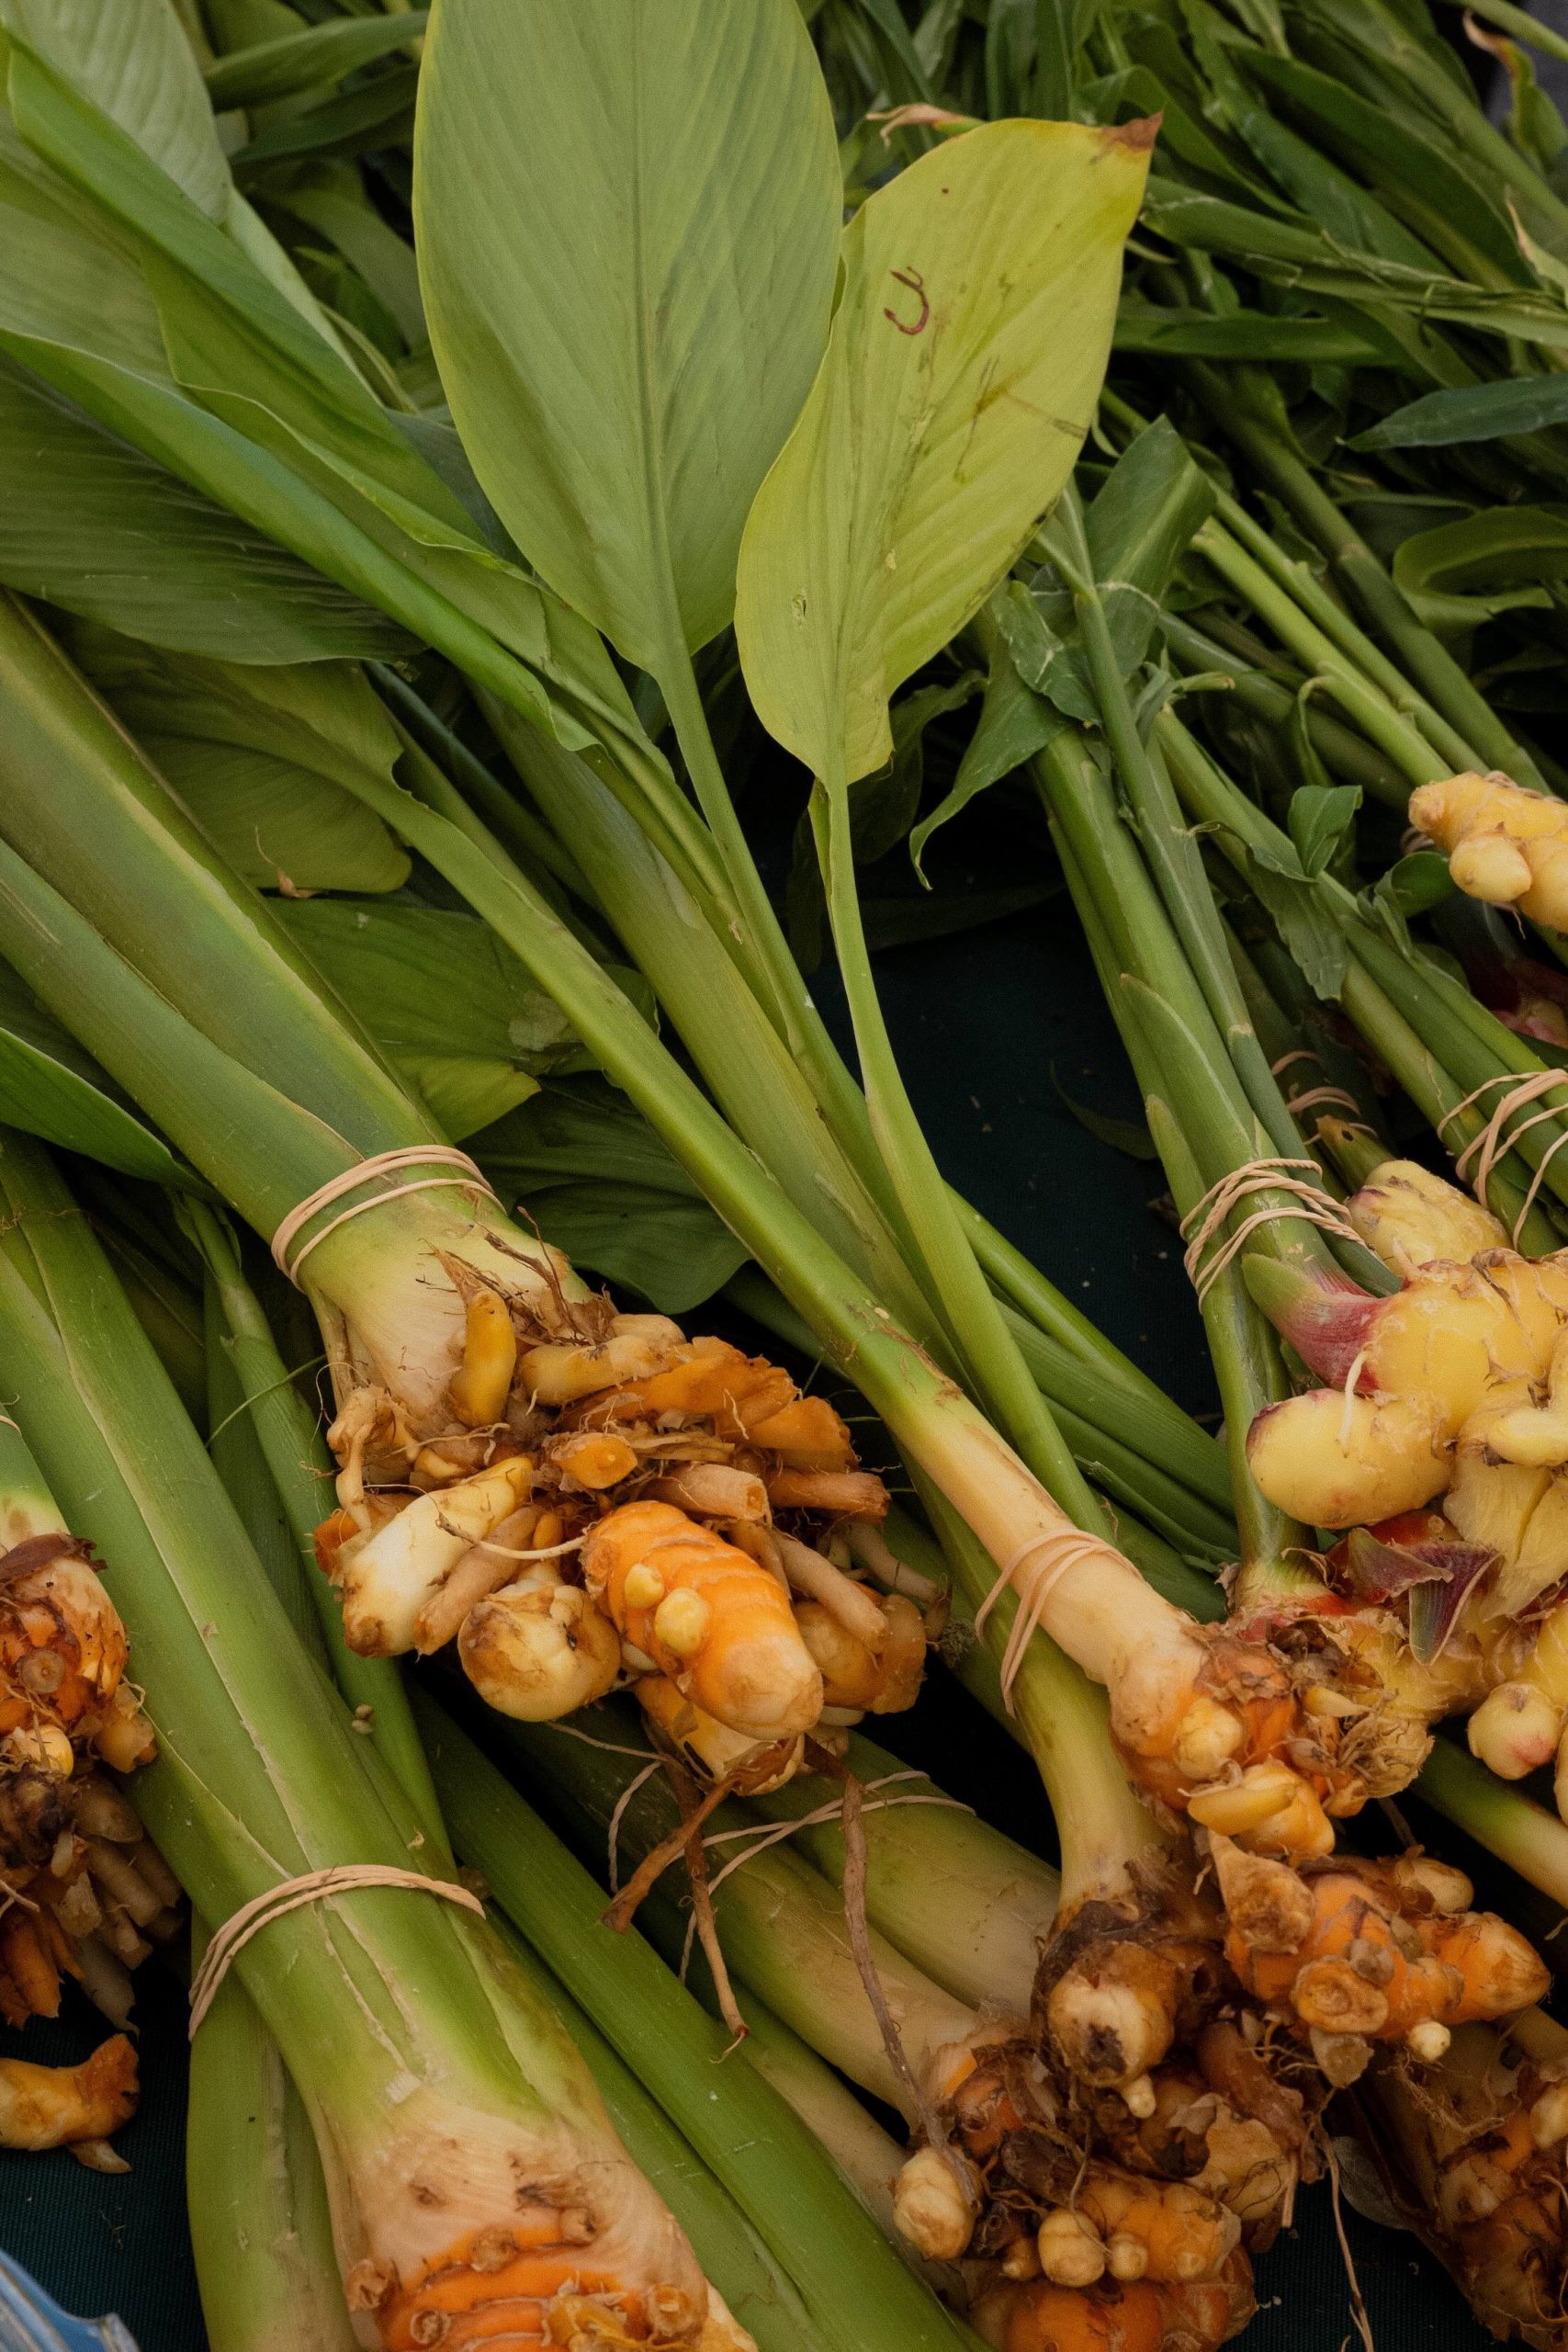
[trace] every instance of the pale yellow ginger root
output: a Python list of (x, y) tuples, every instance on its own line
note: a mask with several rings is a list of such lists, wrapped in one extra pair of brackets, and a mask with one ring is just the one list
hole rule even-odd
[(1527, 1657), (1511, 1678), (1494, 1688), (1469, 1719), (1467, 1729), (1472, 1752), (1503, 1779), (1517, 1780), (1557, 1758), (1558, 1809), (1568, 1804), (1568, 1746), (1563, 1738), (1568, 1721), (1568, 1602), (1560, 1601), (1540, 1623)]
[(1500, 1221), (1471, 1196), (1415, 1161), (1390, 1158), (1344, 1204), (1351, 1223), (1370, 1249), (1393, 1272), (1404, 1277), (1435, 1261), (1464, 1262), (1485, 1251), (1507, 1249), (1510, 1236)]
[(1454, 1477), (1457, 1447), (1531, 1464), (1568, 1461), (1568, 1261), (1533, 1260), (1494, 1249), (1464, 1263), (1436, 1261), (1422, 1264), (1393, 1296), (1378, 1301), (1347, 1289), (1322, 1289), (1281, 1268), (1248, 1260), (1247, 1279), (1264, 1309), (1310, 1365), (1335, 1384), (1263, 1409), (1249, 1432), (1247, 1459), (1267, 1499), (1306, 1523), (1337, 1528), (1372, 1523), (1416, 1509), (1445, 1492)]
[(1490, 904), (1515, 907), (1531, 920), (1551, 930), (1568, 927), (1568, 804), (1517, 786), (1499, 771), (1482, 775), (1467, 772), (1416, 788), (1409, 802), (1409, 820), (1449, 854), (1450, 874), (1456, 886), (1468, 895)]

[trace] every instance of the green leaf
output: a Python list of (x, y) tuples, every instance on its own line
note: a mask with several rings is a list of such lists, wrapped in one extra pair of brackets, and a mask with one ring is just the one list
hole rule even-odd
[(1395, 553), (1393, 569), (1397, 584), (1409, 595), (1430, 592), (1444, 594), (1535, 587), (1546, 582), (1568, 578), (1568, 508), (1510, 506), (1486, 510), (1404, 539)]
[(466, 913), (399, 903), (325, 898), (278, 902), (284, 925), (406, 1078), (414, 1080), (446, 1131), (457, 1140), (496, 1121), (535, 1092), (540, 1074), (581, 1064), (581, 1048), (554, 1001), (532, 985), (521, 965), (479, 919)]
[(192, 1177), (103, 1069), (37, 1000), (10, 967), (0, 963), (0, 1121), (130, 1175), (161, 1183), (189, 1184)]
[(1052, 1067), (1052, 1079), (1056, 1093), (1075, 1120), (1087, 1131), (1124, 1156), (1142, 1162), (1154, 1162), (1160, 1154), (1145, 1121), (1123, 1119), (1102, 1114), (1075, 1100), (1064, 1088)]
[(169, 0), (0, 0), (0, 20), (13, 36), (27, 42), (122, 128), (209, 218), (222, 221), (231, 203), (232, 185), (196, 57)]
[(652, 669), (716, 636), (732, 616), (737, 553), (748, 507), (810, 386), (827, 327), (841, 199), (829, 100), (797, 7), (779, 0), (466, 0), (437, 14), (425, 61), (416, 146), (417, 240), (432, 338), (457, 424), (478, 478), (518, 545), (550, 583), (640, 666)]
[(705, 1300), (745, 1262), (748, 1253), (716, 1217), (660, 1138), (625, 1098), (601, 1078), (588, 1076), (564, 1084), (549, 1082), (521, 1109), (471, 1142), (475, 1156), (505, 1198), (520, 1197), (525, 1216), (536, 1218), (546, 1239), (565, 1250), (571, 1260), (647, 1296), (662, 1311), (678, 1315)]
[(1383, 893), (1401, 915), (1407, 918), (1424, 913), (1456, 895), (1447, 857), (1438, 851), (1428, 849), (1413, 852), (1395, 862), (1374, 888)]
[(235, 868), (252, 881), (268, 888), (393, 890), (407, 879), (411, 861), (385, 827), (345, 786), (355, 772), (389, 781), (401, 744), (382, 704), (358, 672), (335, 663), (269, 667), (162, 655), (89, 625), (69, 632), (66, 640), (74, 660)]
[(1097, 582), (1124, 674), (1129, 676), (1144, 660), (1159, 620), (1159, 606), (1196, 531), (1214, 510), (1216, 493), (1168, 418), (1162, 418), (1138, 435), (1118, 459), (1087, 511), (1087, 536)]
[(1360, 787), (1307, 785), (1293, 792), (1288, 808), (1289, 831), (1307, 879), (1314, 880), (1325, 869), (1356, 815), (1362, 797)]
[(327, 98), (310, 108), (270, 125), (236, 152), (232, 160), (236, 170), (306, 156), (351, 156), (405, 140), (412, 129), (419, 76), (419, 68), (411, 62)]
[(411, 640), (389, 620), (96, 424), (39, 379), (0, 354), (0, 470), (6, 491), (0, 502), (0, 582), (161, 646), (245, 662), (277, 663), (346, 657), (384, 658), (406, 650)]
[(306, 29), (234, 50), (208, 67), (204, 76), (209, 106), (216, 111), (264, 105), (333, 82), (418, 38), (426, 28), (429, 14), (422, 10), (373, 17), (327, 19)]
[[(990, 664), (979, 718), (949, 792), (910, 834), (910, 857), (924, 880), (922, 859), (931, 836), (979, 794), (1017, 769), (1052, 740), (1065, 722), (1059, 711), (1023, 682), (1005, 635), (997, 645)], [(993, 612), (1001, 599), (992, 599)]]
[(1463, 386), (1430, 392), (1403, 406), (1349, 441), (1348, 447), (1359, 451), (1447, 446), (1529, 434), (1568, 422), (1568, 375), (1551, 373)]
[(840, 300), (828, 351), (799, 422), (760, 492), (742, 545), (736, 628), (748, 684), (764, 726), (817, 775), (863, 776), (890, 756), (887, 702), (898, 684), (949, 641), (1019, 556), (1066, 481), (1089, 423), (1110, 345), (1124, 243), (1146, 176), (1148, 131), (1019, 121), (983, 126), (928, 153), (869, 199), (845, 233)]
[(1245, 853), (1249, 882), (1271, 918), (1284, 945), (1315, 994), (1325, 1001), (1338, 997), (1348, 962), (1344, 933), (1323, 906), (1316, 888), (1303, 876), (1281, 870), (1281, 861), (1261, 857), (1250, 846)]

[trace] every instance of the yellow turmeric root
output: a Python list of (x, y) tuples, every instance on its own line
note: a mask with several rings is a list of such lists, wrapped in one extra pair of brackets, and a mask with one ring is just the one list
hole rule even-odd
[(0, 2147), (39, 2151), (73, 2143), (105, 2141), (134, 2114), (138, 2089), (137, 2062), (132, 2045), (122, 2033), (106, 2040), (86, 2060), (74, 2066), (44, 2066), (9, 2058), (0, 2059)]
[(429, 1653), (455, 1638), (468, 1675), (497, 1710), (525, 1720), (549, 1720), (601, 1696), (623, 1672), (660, 1676), (694, 1717), (743, 1746), (797, 1740), (829, 1708), (830, 1723), (909, 1705), (923, 1672), (927, 1622), (899, 1593), (878, 1593), (838, 1563), (852, 1558), (841, 1529), (875, 1532), (888, 1508), (884, 1481), (858, 1466), (847, 1424), (825, 1398), (802, 1395), (784, 1370), (712, 1337), (689, 1340), (666, 1316), (616, 1314), (606, 1301), (554, 1299), (552, 1312), (454, 1261), (446, 1268), (464, 1304), (461, 1348), (444, 1393), (446, 1419), (367, 1385), (350, 1391), (329, 1435), (340, 1460), (339, 1507), (317, 1531), (317, 1558), (341, 1596), (346, 1638), (364, 1654)]
[(822, 1678), (796, 1626), (785, 1587), (752, 1557), (667, 1503), (638, 1502), (622, 1506), (595, 1525), (583, 1548), (581, 1563), (588, 1589), (600, 1601), (623, 1640), (716, 1720), (762, 1741), (788, 1737), (810, 1729), (822, 1710)]
[(1553, 930), (1568, 926), (1568, 806), (1551, 797), (1521, 787), (1501, 772), (1482, 775), (1469, 771), (1418, 787), (1409, 798), (1409, 820), (1449, 854), (1450, 876), (1461, 891), (1486, 903), (1515, 907), (1528, 918)]
[(1550, 1974), (1524, 1938), (1495, 1916), (1469, 1909), (1469, 1887), (1460, 1872), (1425, 1873), (1409, 1864), (1340, 1858), (1315, 1870), (1294, 1871), (1213, 1839), (1211, 1844), (1227, 1915), (1226, 1960), (1247, 1993), (1303, 2030), (1329, 2078), (1341, 2086), (1359, 2073), (1376, 2041), (1401, 2041), (1415, 2058), (1430, 2064), (1445, 2053), (1455, 2025), (1501, 2017), (1542, 1997)]
[(1233, 2255), (1219, 2278), (1192, 2286), (1156, 2285), (1146, 2280), (1124, 2286), (1110, 2279), (1085, 2292), (1058, 2286), (1043, 2278), (999, 2280), (983, 2292), (970, 2313), (975, 2329), (994, 2352), (1212, 2352), (1245, 2329), (1256, 2308), (1250, 2267), (1244, 2254)]

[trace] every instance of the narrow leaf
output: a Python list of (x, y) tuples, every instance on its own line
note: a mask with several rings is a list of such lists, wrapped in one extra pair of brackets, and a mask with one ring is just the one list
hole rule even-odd
[(1465, 386), (1428, 393), (1399, 409), (1354, 438), (1348, 446), (1359, 451), (1446, 446), (1534, 433), (1568, 422), (1568, 376), (1553, 373)]
[(204, 77), (209, 104), (215, 111), (265, 105), (331, 83), (420, 37), (429, 19), (423, 10), (380, 17), (332, 18), (303, 30), (233, 51), (207, 68)]

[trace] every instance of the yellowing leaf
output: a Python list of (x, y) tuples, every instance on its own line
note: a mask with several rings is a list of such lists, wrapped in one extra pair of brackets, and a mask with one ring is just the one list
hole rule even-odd
[(827, 354), (798, 423), (758, 495), (742, 541), (736, 626), (747, 683), (763, 724), (818, 775), (853, 781), (890, 756), (887, 700), (899, 684), (952, 639), (1014, 561), (1068, 477), (1091, 419), (1110, 347), (1125, 238), (1136, 215), (1148, 164), (1149, 125), (1110, 130), (1020, 119), (979, 128), (931, 153), (868, 200), (844, 234), (841, 291)]

